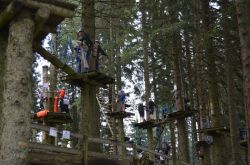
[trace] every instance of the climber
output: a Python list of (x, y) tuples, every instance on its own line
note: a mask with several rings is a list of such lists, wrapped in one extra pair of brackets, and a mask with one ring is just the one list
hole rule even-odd
[[(65, 88), (62, 89), (57, 91), (58, 99), (60, 109), (60, 113), (62, 109), (61, 108), (63, 105), (63, 100), (65, 96)], [(53, 103), (56, 104), (56, 102)]]
[(125, 111), (125, 103), (126, 95), (124, 91), (122, 90), (121, 89), (118, 93), (118, 102), (121, 109), (119, 110), (124, 111)]
[(183, 110), (191, 110), (191, 104), (189, 99), (188, 98), (184, 98), (184, 107), (185, 109)]
[(96, 64), (95, 62), (96, 66), (96, 70), (99, 70), (99, 65), (100, 55), (106, 56), (107, 58), (107, 55), (102, 48), (100, 42), (97, 40), (96, 39), (94, 46), (94, 51), (93, 56), (96, 56)]
[(85, 42), (79, 41), (73, 41), (74, 51), (75, 49), (75, 54), (77, 65), (77, 72), (79, 73), (84, 72), (88, 72), (89, 68), (89, 63), (88, 65), (89, 57), (88, 53), (89, 49), (88, 46)]
[[(93, 43), (87, 33), (82, 29), (77, 33), (77, 37), (79, 41), (81, 41), (82, 44), (81, 45), (83, 49), (82, 53), (81, 53), (82, 55), (80, 56), (84, 57), (85, 61), (86, 59), (85, 66), (83, 67), (87, 67), (86, 63), (87, 65), (88, 63), (88, 69), (90, 64), (91, 64), (91, 56), (94, 44)], [(87, 72), (90, 70), (86, 70), (83, 72)], [(83, 66), (83, 61), (82, 64)]]
[(148, 114), (148, 120), (149, 120), (153, 119), (153, 115), (155, 107), (156, 106), (154, 102), (150, 99), (148, 105), (148, 112), (149, 116)]
[(142, 103), (141, 102), (138, 106), (138, 110), (140, 117), (141, 121), (145, 121), (144, 116), (144, 107)]
[(72, 43), (73, 46), (75, 51), (76, 67), (76, 70), (79, 74), (81, 71), (81, 60), (80, 56), (81, 52), (80, 54), (81, 50), (81, 41), (79, 41), (73, 40)]
[(67, 96), (66, 95), (60, 105), (61, 112), (64, 112), (69, 113), (69, 100)]
[(164, 105), (162, 109), (162, 118), (166, 120), (167, 118), (168, 110), (168, 106), (166, 105)]
[(93, 43), (87, 33), (82, 29), (77, 33), (77, 36), (78, 40), (82, 41), (80, 42), (85, 42), (85, 43), (91, 51), (92, 47), (93, 49)]

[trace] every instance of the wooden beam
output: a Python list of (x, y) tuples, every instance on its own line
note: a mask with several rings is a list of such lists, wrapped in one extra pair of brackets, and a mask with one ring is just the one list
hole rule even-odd
[(44, 8), (48, 8), (52, 14), (65, 18), (68, 18), (73, 16), (74, 15), (74, 11), (72, 10), (67, 9), (63, 7), (59, 7), (55, 5), (47, 3), (40, 2), (31, 0), (23, 0), (21, 1), (24, 6), (35, 9)]
[(41, 46), (38, 44), (34, 44), (34, 50), (47, 60), (51, 63), (56, 67), (60, 69), (64, 72), (70, 75), (75, 74), (77, 73), (72, 69), (72, 68), (67, 65), (63, 63), (54, 55), (49, 52)]
[(44, 26), (45, 23), (48, 19), (50, 15), (50, 10), (47, 8), (43, 8), (45, 7), (41, 8), (37, 11), (37, 12), (35, 16), (35, 32), (34, 37), (36, 37), (40, 31), (41, 31)]
[(53, 152), (57, 152), (71, 154), (79, 155), (82, 153), (78, 150), (70, 148), (66, 148), (55, 146), (45, 144), (41, 144), (37, 143), (29, 142), (28, 147), (31, 149), (36, 149), (49, 151)]
[(16, 0), (12, 2), (0, 13), (0, 29), (4, 27), (15, 15), (19, 12), (22, 7), (22, 6), (19, 1)]

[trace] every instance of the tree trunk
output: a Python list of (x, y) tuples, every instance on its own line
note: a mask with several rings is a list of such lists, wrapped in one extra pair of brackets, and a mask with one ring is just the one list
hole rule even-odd
[[(149, 45), (148, 47), (149, 41), (147, 29), (147, 23), (146, 21), (147, 17), (146, 12), (146, 8), (147, 2), (142, 2), (141, 6), (142, 8), (142, 32), (143, 46), (143, 57), (144, 67), (143, 65), (144, 71), (144, 76), (145, 90), (145, 94), (146, 110), (147, 114), (146, 116), (148, 121), (150, 118), (149, 109), (148, 105), (150, 96), (150, 90), (149, 71), (149, 51), (148, 53)], [(148, 128), (147, 131), (148, 147), (150, 150), (154, 150), (153, 137), (153, 133), (152, 128)], [(149, 156), (150, 160), (154, 160), (154, 156), (153, 154), (149, 154)]]
[[(2, 35), (1, 33), (0, 38), (0, 78), (1, 76), (0, 83), (0, 91), (3, 91), (4, 89), (4, 78), (3, 78), (5, 73), (5, 69), (6, 55), (7, 39), (7, 35)], [(1, 138), (1, 133), (4, 131), (2, 131), (4, 123), (3, 122), (3, 114), (2, 110), (3, 106), (3, 92), (0, 92), (0, 136)], [(1, 140), (0, 142), (0, 149), (1, 147)]]
[(177, 160), (176, 145), (176, 140), (175, 131), (175, 127), (173, 122), (171, 122), (169, 126), (170, 128), (170, 137), (171, 145), (172, 159), (173, 157), (172, 161), (173, 165), (177, 165)]
[[(211, 15), (209, 3), (209, 0), (204, 0), (202, 1), (203, 21), (203, 27), (204, 41), (205, 53), (207, 61), (208, 75), (208, 90), (210, 107), (211, 115), (211, 123), (212, 127), (218, 127), (222, 126), (222, 116), (220, 111), (219, 98), (217, 79), (217, 73), (215, 61), (215, 54), (213, 48), (213, 44), (212, 37), (208, 35), (211, 33), (211, 19), (210, 21)], [(213, 137), (213, 154), (214, 162), (218, 165), (222, 165), (226, 164), (227, 160), (226, 162), (225, 152), (223, 151), (225, 143), (223, 134), (215, 134)]]
[(147, 2), (142, 2), (142, 31), (143, 39), (142, 43), (143, 49), (143, 59), (144, 67), (143, 65), (144, 70), (144, 74), (145, 92), (145, 99), (146, 105), (147, 119), (149, 119), (148, 106), (148, 104), (150, 96), (150, 89), (149, 72), (149, 53), (148, 51), (149, 47), (148, 45), (149, 41), (148, 37), (147, 26), (146, 17), (147, 17), (146, 13), (146, 9), (145, 4), (146, 6)]
[(223, 30), (224, 46), (225, 54), (226, 60), (225, 58), (226, 74), (227, 87), (228, 103), (229, 112), (230, 124), (230, 134), (232, 161), (232, 165), (236, 165), (241, 164), (240, 161), (240, 153), (239, 132), (239, 126), (238, 128), (239, 119), (238, 115), (236, 111), (236, 107), (237, 101), (235, 97), (236, 97), (236, 93), (234, 81), (235, 74), (234, 73), (233, 66), (235, 66), (233, 61), (235, 60), (234, 55), (231, 48), (235, 45), (231, 45), (230, 34), (230, 19), (228, 19), (230, 15), (228, 15), (229, 4), (228, 0), (223, 0), (222, 3), (221, 10), (222, 8), (222, 24)]
[[(32, 46), (34, 27), (34, 23), (31, 17), (31, 13), (24, 10), (10, 23), (9, 32), (8, 44), (6, 54), (6, 69), (5, 73), (4, 80), (5, 87), (3, 91), (3, 98), (4, 96), (2, 111), (2, 122), (4, 123), (0, 137), (0, 140), (2, 144), (0, 150), (0, 160), (1, 164), (8, 165), (15, 165), (26, 164), (26, 158), (28, 150), (27, 146), (30, 136), (30, 112), (32, 108), (32, 69), (33, 55)], [(16, 138), (9, 138), (14, 137)]]
[[(176, 86), (176, 110), (178, 111), (182, 111), (184, 110), (183, 105), (181, 76), (180, 67), (181, 67), (179, 61), (181, 57), (181, 51), (179, 31), (177, 30), (172, 33), (171, 39), (172, 43), (172, 48), (171, 52), (173, 59), (174, 80), (174, 82)], [(178, 136), (178, 147), (179, 159), (180, 163), (182, 162), (189, 163), (190, 161), (189, 154), (188, 139), (187, 135), (188, 135), (187, 131), (185, 118), (180, 118), (177, 120)], [(177, 3), (172, 0), (168, 2), (170, 3), (169, 4), (172, 8), (169, 12), (170, 14), (170, 23), (174, 23), (173, 24), (178, 22), (177, 15), (177, 11), (173, 9), (174, 4), (175, 6), (176, 4)]]
[[(96, 86), (90, 85), (86, 85), (86, 88), (82, 88), (82, 90), (86, 90), (91, 92), (87, 95), (82, 94), (83, 100), (87, 99), (88, 100), (92, 103), (88, 106), (83, 105), (86, 107), (83, 111), (86, 111), (82, 113), (88, 113), (89, 118), (87, 119), (89, 120), (85, 120), (82, 122), (87, 122), (89, 123), (85, 123), (90, 126), (88, 133), (89, 136), (95, 137), (99, 138), (100, 136), (100, 112), (99, 112), (96, 100)], [(82, 2), (82, 26), (84, 30), (89, 36), (92, 41), (95, 41), (95, 2), (92, 0), (85, 0), (83, 1)], [(92, 151), (100, 151), (100, 145), (98, 144), (90, 144), (88, 148)], [(95, 70), (95, 57), (91, 56), (90, 70)], [(84, 94), (89, 93), (87, 92), (83, 92)], [(86, 98), (86, 97), (90, 97), (91, 98)], [(87, 101), (83, 102), (86, 103), (86, 102)]]
[(236, 5), (239, 31), (240, 40), (241, 52), (241, 56), (243, 72), (244, 90), (244, 95), (246, 120), (247, 124), (246, 123), (247, 129), (247, 134), (248, 154), (248, 164), (250, 161), (250, 153), (249, 155), (250, 149), (250, 119), (249, 121), (250, 115), (250, 21), (249, 17), (250, 13), (250, 2), (247, 0), (237, 0), (235, 1)]

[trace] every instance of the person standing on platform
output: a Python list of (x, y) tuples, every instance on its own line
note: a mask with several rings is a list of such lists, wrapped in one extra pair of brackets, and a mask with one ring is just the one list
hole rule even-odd
[(65, 96), (63, 100), (63, 103), (59, 106), (61, 106), (60, 109), (61, 107), (61, 112), (69, 113), (69, 100), (67, 96)]
[(148, 115), (148, 120), (152, 120), (153, 118), (154, 111), (155, 107), (156, 106), (154, 102), (150, 99), (148, 105), (148, 111), (149, 117)]
[(60, 112), (63, 110), (61, 109), (63, 106), (63, 100), (65, 96), (65, 89), (64, 88), (60, 90), (57, 92), (57, 93), (59, 97), (59, 102)]
[(118, 103), (120, 107), (121, 112), (122, 111), (125, 111), (125, 105), (126, 95), (124, 91), (122, 90), (121, 89), (118, 93)]
[(144, 108), (143, 103), (140, 103), (138, 106), (138, 110), (140, 117), (141, 122), (144, 122), (145, 121), (144, 116)]
[(162, 117), (165, 121), (167, 118), (168, 110), (168, 106), (166, 105), (164, 105), (162, 109)]

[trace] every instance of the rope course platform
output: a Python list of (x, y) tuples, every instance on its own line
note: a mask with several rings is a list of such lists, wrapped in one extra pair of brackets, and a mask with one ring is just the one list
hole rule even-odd
[(199, 129), (198, 128), (197, 133), (202, 133), (210, 135), (220, 134), (223, 133), (228, 132), (231, 130), (227, 127), (225, 126), (223, 127), (213, 127), (209, 128)]
[(157, 127), (163, 124), (165, 124), (168, 122), (165, 120), (151, 120), (147, 121), (139, 123), (135, 123), (133, 124), (134, 126), (139, 128), (144, 129), (150, 128)]
[(169, 119), (167, 120), (173, 120), (183, 118), (189, 117), (193, 115), (199, 111), (193, 110), (185, 110), (187, 111), (183, 110), (182, 111), (178, 111), (174, 112), (168, 114), (167, 118)]
[(65, 81), (70, 84), (80, 87), (87, 83), (99, 86), (105, 86), (105, 85), (114, 83), (114, 79), (113, 78), (106, 75), (105, 74), (98, 71), (93, 71), (91, 72), (71, 75), (66, 76), (62, 81)]
[(118, 111), (114, 112), (107, 112), (106, 115), (111, 117), (118, 118), (124, 118), (129, 117), (134, 115), (134, 113), (123, 111)]
[(35, 116), (34, 115), (33, 120), (40, 120), (46, 122), (44, 123), (53, 124), (64, 124), (73, 122), (73, 121), (71, 117), (68, 113), (59, 113), (61, 112), (56, 113), (52, 112), (48, 112), (47, 116), (43, 118), (38, 118)]
[(66, 18), (72, 17), (74, 15), (74, 11), (77, 7), (78, 6), (71, 3), (70, 3), (57, 0), (0, 0), (0, 30), (8, 31), (8, 28), (6, 28), (12, 19), (22, 11), (22, 9), (30, 9), (30, 10), (34, 16), (35, 26), (35, 31), (34, 38), (39, 44), (48, 34), (49, 33), (55, 33), (57, 25), (59, 24)]
[(247, 147), (247, 140), (241, 140), (240, 143), (241, 146), (246, 147)]
[(197, 141), (195, 144), (195, 146), (199, 148), (200, 147), (209, 145), (208, 142), (203, 140), (204, 141), (200, 140), (202, 141)]

